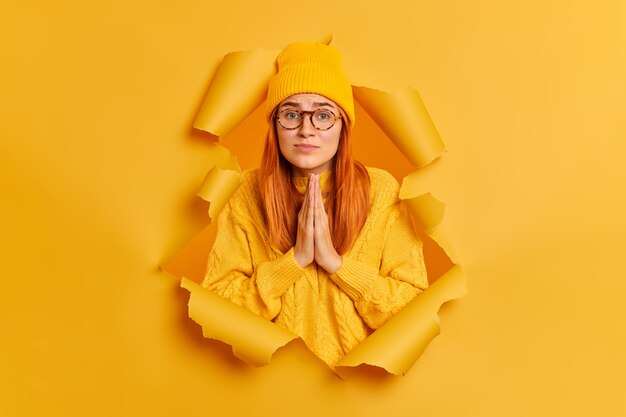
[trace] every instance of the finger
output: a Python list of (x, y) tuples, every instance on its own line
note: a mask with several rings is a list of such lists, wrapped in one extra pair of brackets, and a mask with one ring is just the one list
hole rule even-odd
[(317, 216), (320, 222), (322, 223), (319, 224), (323, 227), (325, 226), (324, 221), (326, 214), (323, 198), (323, 196), (321, 192), (321, 185), (319, 181), (318, 181), (316, 185), (316, 187), (315, 191), (318, 211)]
[(315, 193), (316, 191), (316, 203), (318, 211), (318, 217), (321, 218), (324, 209), (323, 206), (323, 201), (321, 197), (321, 195), (319, 191), (320, 187), (319, 174), (316, 179), (316, 188)]
[(320, 214), (320, 218), (324, 218), (326, 214), (326, 212), (324, 204), (323, 195), (321, 189), (321, 185), (318, 181), (318, 185), (316, 191), (316, 192), (319, 202)]
[(315, 193), (314, 195), (315, 178), (313, 174), (309, 174), (309, 183), (308, 185), (309, 193), (307, 197), (307, 224), (308, 222), (312, 228), (314, 219), (314, 207), (315, 199), (314, 201)]
[(311, 191), (311, 179), (309, 174), (307, 181), (307, 184), (304, 195), (303, 204), (303, 209), (308, 203), (308, 199), (310, 195)]
[(306, 189), (305, 196), (308, 197), (311, 191), (312, 182), (311, 181), (311, 176), (309, 173), (307, 180), (307, 185)]
[(308, 186), (307, 184), (307, 189), (305, 189), (303, 200), (299, 211), (298, 212), (298, 220), (299, 226), (306, 219), (305, 215), (306, 215), (307, 198), (308, 192)]
[(311, 202), (313, 201), (312, 197), (314, 194), (314, 178), (313, 174), (309, 174), (307, 186), (307, 192), (305, 197), (308, 208), (311, 208)]
[(321, 187), (319, 181), (318, 181), (316, 185), (316, 192), (318, 196), (319, 198), (320, 196), (320, 204), (322, 200), (321, 199), (322, 196), (321, 191)]
[(319, 181), (315, 192), (316, 198), (316, 227), (315, 231), (318, 238), (318, 242), (322, 244), (324, 243), (325, 235), (329, 233), (328, 229), (328, 225), (326, 219), (326, 215), (322, 197), (320, 190)]
[(313, 205), (314, 216), (316, 220), (317, 219), (318, 213), (318, 204), (319, 204), (317, 200), (317, 175), (313, 175), (313, 190), (312, 188), (311, 193), (313, 196), (313, 201), (312, 199)]

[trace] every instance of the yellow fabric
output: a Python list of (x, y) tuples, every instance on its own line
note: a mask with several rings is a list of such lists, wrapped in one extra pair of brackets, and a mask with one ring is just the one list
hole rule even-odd
[[(319, 180), (323, 198), (325, 199), (328, 191), (329, 185), (330, 171), (327, 171), (319, 174)], [(303, 177), (292, 177), (294, 185), (300, 194), (304, 194), (306, 190), (308, 183), (308, 177), (307, 176)]]
[[(264, 224), (257, 175), (257, 170), (245, 171), (242, 183), (218, 218), (218, 231), (214, 245), (210, 253), (203, 286), (300, 336), (315, 354), (332, 366), (364, 339), (428, 286), (420, 238), (415, 234), (398, 198), (399, 185), (395, 179), (383, 169), (367, 168), (371, 181), (371, 209), (365, 224), (350, 250), (343, 257), (343, 263), (337, 272), (331, 275), (314, 263), (302, 269), (294, 259), (293, 248), (284, 254), (268, 241), (268, 234)], [(302, 193), (306, 184), (306, 178), (295, 178), (294, 182)], [(328, 174), (322, 174), (322, 185), (328, 185)]]
[(325, 44), (312, 42), (290, 43), (280, 54), (277, 59), (278, 72), (270, 79), (266, 104), (266, 117), (269, 119), (274, 108), (281, 102), (292, 95), (304, 93), (315, 93), (326, 97), (332, 100), (343, 109), (349, 120), (350, 127), (354, 127), (355, 119), (354, 103), (351, 85), (342, 70), (342, 59), (338, 50)]

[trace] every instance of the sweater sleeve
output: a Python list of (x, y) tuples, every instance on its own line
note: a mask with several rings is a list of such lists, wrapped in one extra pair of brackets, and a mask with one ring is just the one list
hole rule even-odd
[[(219, 215), (216, 239), (208, 258), (207, 269), (202, 286), (235, 303), (269, 320), (275, 318), (281, 309), (281, 296), (299, 278), (303, 275), (304, 271), (297, 263), (293, 254), (293, 249), (273, 260), (265, 260), (257, 263), (255, 259), (262, 259), (261, 255), (266, 249), (259, 243), (263, 241), (250, 220), (242, 217), (233, 212), (232, 205), (228, 204)], [(255, 257), (253, 251), (258, 252)]]
[(343, 256), (343, 261), (341, 267), (330, 277), (353, 301), (360, 316), (370, 328), (375, 329), (381, 326), (390, 318), (421, 292), (429, 286), (423, 256), (423, 243), (414, 231), (407, 213), (403, 210), (402, 203), (399, 201), (388, 209), (388, 217), (385, 228), (380, 268), (371, 265), (348, 256)]

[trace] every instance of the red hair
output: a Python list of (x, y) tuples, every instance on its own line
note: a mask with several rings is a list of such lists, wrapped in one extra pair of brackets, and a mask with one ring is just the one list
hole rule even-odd
[[(370, 178), (364, 166), (352, 158), (350, 127), (344, 123), (342, 129), (337, 151), (332, 161), (332, 171), (329, 178), (329, 192), (325, 205), (329, 220), (329, 226), (333, 243), (337, 252), (342, 255), (348, 251), (365, 223), (370, 207)], [(280, 152), (274, 119), (274, 113), (271, 114), (272, 126), (269, 127), (259, 171), (259, 183), (264, 209), (265, 218), (271, 242), (285, 253), (294, 246), (297, 232), (297, 217), (303, 201), (303, 195), (298, 192), (292, 181), (291, 165)], [(343, 120), (347, 120), (342, 110)]]

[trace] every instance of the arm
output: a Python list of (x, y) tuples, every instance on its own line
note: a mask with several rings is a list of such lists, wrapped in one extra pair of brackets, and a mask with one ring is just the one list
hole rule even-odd
[(371, 328), (375, 329), (379, 327), (400, 310), (418, 294), (428, 287), (427, 277), (423, 257), (422, 249), (423, 245), (421, 239), (415, 234), (407, 213), (403, 209), (400, 201), (388, 209), (389, 214), (385, 227), (380, 269), (350, 257), (344, 255), (342, 264), (331, 278), (353, 301), (360, 316)]
[(269, 320), (274, 319), (281, 309), (281, 296), (305, 271), (298, 265), (294, 257), (293, 249), (273, 260), (255, 261), (255, 259), (267, 259), (265, 243), (254, 227), (249, 219), (244, 219), (233, 212), (232, 204), (228, 204), (223, 210), (218, 219), (218, 229), (216, 239), (208, 259), (207, 271), (202, 285), (221, 296)]

